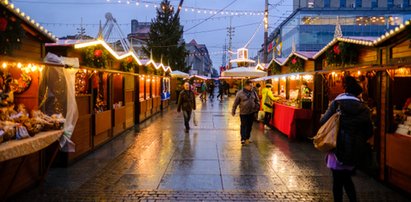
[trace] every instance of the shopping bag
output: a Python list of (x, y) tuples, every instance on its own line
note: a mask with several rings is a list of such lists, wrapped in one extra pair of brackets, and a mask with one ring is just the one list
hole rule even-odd
[(339, 131), (340, 117), (341, 112), (336, 112), (335, 114), (331, 116), (327, 122), (323, 125), (320, 128), (317, 133), (313, 138), (313, 143), (315, 147), (316, 148), (321, 151), (326, 152), (331, 150), (335, 148), (336, 147), (338, 131)]
[(262, 110), (258, 111), (257, 121), (258, 120), (259, 121), (263, 121), (265, 117), (265, 112)]
[(198, 124), (195, 114), (194, 110), (193, 112), (192, 110), (192, 115), (194, 127), (195, 126), (199, 125)]

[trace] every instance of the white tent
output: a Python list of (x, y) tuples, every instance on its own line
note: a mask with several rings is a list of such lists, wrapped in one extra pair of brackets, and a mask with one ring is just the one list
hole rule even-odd
[(173, 71), (170, 73), (171, 77), (176, 78), (188, 78), (189, 76), (189, 74), (176, 70), (174, 71)]
[(254, 68), (242, 67), (238, 67), (236, 68), (235, 68), (222, 72), (222, 76), (225, 77), (246, 77), (251, 78), (262, 77), (267, 76), (267, 72), (261, 71), (262, 70), (257, 70)]

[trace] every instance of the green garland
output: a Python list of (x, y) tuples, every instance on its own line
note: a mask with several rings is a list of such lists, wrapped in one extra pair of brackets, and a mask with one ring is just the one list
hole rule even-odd
[(348, 43), (341, 42), (337, 44), (336, 44), (330, 49), (326, 51), (326, 60), (328, 64), (333, 65), (342, 65), (340, 66), (355, 64), (358, 62), (358, 50), (356, 46), (356, 45)]
[(294, 56), (291, 57), (289, 63), (288, 61), (288, 65), (290, 68), (290, 72), (303, 72), (304, 70), (304, 62), (306, 62), (302, 59), (294, 55)]
[(122, 71), (129, 72), (134, 72), (134, 68), (138, 66), (138, 64), (133, 60), (134, 59), (129, 57), (129, 58), (126, 59), (121, 62), (120, 66)]
[(268, 70), (271, 74), (272, 75), (276, 75), (281, 73), (281, 67), (278, 63), (274, 62), (273, 62), (269, 65)]
[(21, 20), (15, 18), (10, 16), (8, 12), (4, 9), (0, 14), (0, 55), (11, 55), (14, 49), (20, 49), (22, 40), (25, 36), (25, 32), (21, 25)]
[(107, 50), (98, 46), (93, 46), (95, 47), (88, 47), (83, 49), (82, 54), (82, 64), (88, 67), (102, 68), (106, 68), (109, 67), (112, 62), (112, 57), (111, 59), (110, 55)]

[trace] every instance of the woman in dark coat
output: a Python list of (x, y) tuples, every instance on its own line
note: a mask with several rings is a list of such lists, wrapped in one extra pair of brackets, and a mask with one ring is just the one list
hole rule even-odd
[(331, 169), (333, 176), (333, 189), (334, 201), (343, 201), (343, 187), (351, 201), (357, 201), (355, 188), (351, 178), (356, 167), (362, 159), (361, 157), (366, 147), (366, 142), (372, 135), (372, 124), (370, 110), (358, 97), (359, 97), (363, 90), (354, 77), (346, 76), (344, 82), (345, 93), (341, 94), (333, 101), (320, 121), (322, 126), (332, 115), (338, 111), (341, 113), (340, 120), (340, 127), (337, 139), (337, 147), (327, 155), (327, 167)]

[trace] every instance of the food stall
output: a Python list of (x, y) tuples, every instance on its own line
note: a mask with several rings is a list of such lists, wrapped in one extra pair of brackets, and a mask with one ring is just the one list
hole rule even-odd
[(273, 117), (270, 124), (284, 134), (287, 135), (289, 139), (295, 139), (301, 137), (313, 137), (312, 122), (312, 117), (313, 113), (312, 106), (312, 97), (314, 86), (313, 80), (314, 68), (314, 60), (312, 60), (313, 52), (293, 52), (286, 58), (275, 58), (268, 64), (268, 71), (271, 75), (262, 80), (271, 80), (272, 86), (273, 94), (278, 97), (273, 106)]
[[(62, 115), (67, 111), (67, 106), (60, 100), (50, 103), (53, 109), (44, 107), (44, 103), (51, 100), (49, 96), (40, 93), (40, 83), (44, 78), (42, 73), (48, 69), (48, 64), (41, 62), (44, 56), (44, 43), (56, 41), (53, 35), (8, 1), (0, 1), (1, 12), (0, 17), (0, 31), (2, 35), (0, 46), (0, 89), (0, 155), (0, 200), (4, 201), (10, 196), (20, 191), (43, 181), (51, 164), (60, 148), (59, 140), (62, 136), (65, 120)], [(43, 110), (62, 114), (45, 114)], [(60, 79), (65, 81), (64, 77)]]

